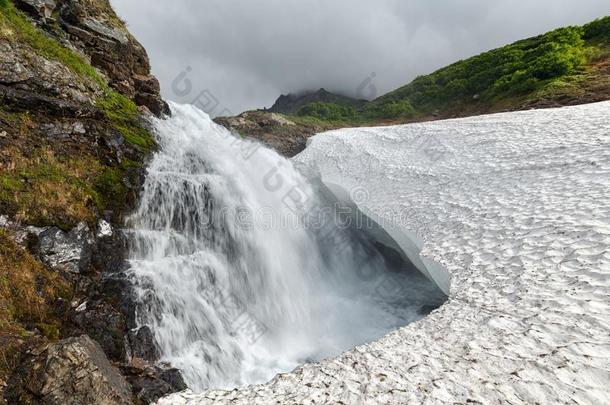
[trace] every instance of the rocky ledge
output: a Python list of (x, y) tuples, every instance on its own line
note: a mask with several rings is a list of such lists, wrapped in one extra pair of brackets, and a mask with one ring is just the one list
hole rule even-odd
[(277, 113), (265, 111), (248, 111), (234, 117), (217, 117), (214, 121), (241, 136), (255, 139), (274, 149), (284, 156), (293, 157), (305, 149), (308, 138), (320, 132), (333, 128), (333, 126), (317, 122), (308, 122), (299, 120), (298, 117), (288, 116)]

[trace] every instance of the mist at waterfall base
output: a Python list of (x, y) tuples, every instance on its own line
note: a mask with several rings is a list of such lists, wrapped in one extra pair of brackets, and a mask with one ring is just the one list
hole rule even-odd
[[(377, 338), (392, 330), (421, 318), (421, 306), (440, 304), (443, 300), (442, 292), (416, 271), (404, 276), (365, 235), (331, 221), (320, 221), (319, 208), (325, 206), (317, 191), (288, 161), (269, 149), (236, 137), (193, 106), (172, 104), (172, 118), (153, 121), (160, 148), (150, 163), (138, 210), (127, 220), (131, 235), (130, 273), (137, 292), (137, 323), (151, 327), (163, 361), (180, 369), (189, 387), (195, 391), (213, 388), (226, 388), (268, 381), (277, 373), (290, 371), (300, 364), (320, 360)], [(402, 288), (399, 295), (384, 294), (380, 283), (396, 284), (400, 281)]]

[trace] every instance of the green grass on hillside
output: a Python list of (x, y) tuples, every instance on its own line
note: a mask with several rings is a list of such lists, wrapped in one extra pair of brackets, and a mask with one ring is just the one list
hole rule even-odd
[(335, 121), (339, 122), (347, 120), (355, 116), (357, 110), (352, 106), (321, 102), (315, 102), (306, 105), (297, 112), (297, 115), (301, 117), (309, 117), (324, 121)]
[(471, 105), (491, 105), (505, 103), (530, 95), (573, 88), (586, 72), (588, 63), (607, 50), (610, 39), (610, 17), (606, 17), (581, 27), (569, 27), (561, 28), (539, 36), (514, 43), (453, 64), (428, 75), (419, 77), (409, 84), (368, 103), (360, 110), (347, 109), (341, 106), (324, 103), (316, 103), (305, 106), (296, 115), (303, 117), (307, 116), (329, 121), (345, 121), (355, 124), (392, 120), (409, 119), (444, 111), (457, 107)]

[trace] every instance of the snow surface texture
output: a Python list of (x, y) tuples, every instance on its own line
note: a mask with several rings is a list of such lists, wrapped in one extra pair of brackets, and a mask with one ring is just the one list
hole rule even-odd
[(445, 268), (452, 276), (448, 303), (422, 320), (391, 333), (377, 341), (317, 364), (306, 364), (265, 384), (228, 391), (210, 391), (203, 394), (179, 393), (161, 400), (160, 404), (197, 404), (220, 403), (243, 404), (308, 404), (333, 403), (356, 404), (451, 403), (610, 403), (610, 102), (558, 109), (521, 112), (383, 128), (360, 128), (335, 131), (315, 136), (306, 150), (296, 159), (310, 176), (320, 176), (325, 183), (347, 190), (363, 211), (373, 213), (385, 223), (417, 237), (422, 245), (421, 258), (439, 264), (437, 274), (440, 278)]

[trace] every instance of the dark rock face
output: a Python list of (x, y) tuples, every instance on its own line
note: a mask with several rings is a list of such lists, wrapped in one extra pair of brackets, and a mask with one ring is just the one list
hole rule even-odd
[(138, 41), (126, 30), (122, 24), (112, 24), (113, 20), (118, 20), (107, 0), (100, 0), (101, 6), (94, 8), (85, 6), (83, 1), (63, 1), (60, 11), (61, 23), (85, 54), (90, 55), (92, 65), (103, 70), (109, 76), (111, 86), (133, 100), (136, 104), (146, 106), (154, 115), (169, 114), (169, 108), (159, 95), (160, 89), (157, 79), (150, 74), (150, 65), (146, 51)]
[(66, 339), (42, 349), (42, 352), (36, 351), (30, 353), (30, 359), (24, 363), (24, 380), (25, 390), (40, 399), (41, 403), (52, 405), (111, 404), (131, 404), (131, 389), (122, 375), (110, 364), (100, 346), (87, 336), (80, 336)]
[(154, 362), (158, 361), (160, 357), (159, 352), (155, 343), (153, 334), (151, 330), (148, 326), (143, 326), (137, 329), (133, 329), (129, 332), (128, 337), (131, 350), (131, 356), (134, 358), (139, 358), (150, 362)]
[(123, 315), (111, 306), (103, 302), (92, 302), (86, 301), (74, 310), (73, 321), (84, 331), (99, 344), (109, 358), (116, 361), (127, 361), (125, 342), (124, 338), (127, 328)]
[(281, 95), (276, 101), (274, 105), (268, 110), (271, 112), (290, 114), (295, 114), (303, 107), (308, 104), (315, 102), (333, 103), (352, 106), (356, 108), (361, 107), (368, 101), (364, 100), (359, 100), (348, 97), (334, 94), (323, 89), (319, 90), (314, 92), (307, 92), (296, 94)]
[(92, 265), (100, 272), (104, 274), (109, 273), (114, 273), (123, 272), (125, 265), (125, 259), (127, 247), (127, 238), (122, 230), (113, 226), (113, 225), (105, 220), (99, 220), (95, 236), (94, 254), (92, 260)]
[(102, 297), (104, 301), (108, 303), (125, 317), (125, 322), (128, 329), (135, 329), (137, 326), (135, 315), (136, 306), (135, 293), (130, 277), (125, 271), (121, 271), (114, 273), (108, 273), (102, 274), (97, 286), (97, 292), (89, 295), (97, 297)]

